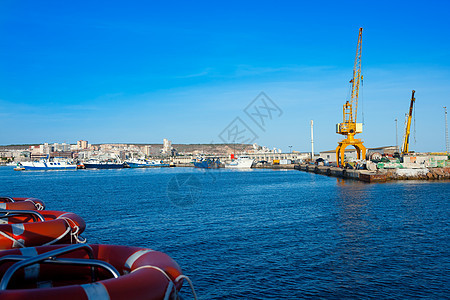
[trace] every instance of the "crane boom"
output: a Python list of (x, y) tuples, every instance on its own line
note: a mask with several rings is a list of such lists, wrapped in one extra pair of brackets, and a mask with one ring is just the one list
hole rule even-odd
[(415, 100), (414, 93), (415, 95), (415, 90), (412, 90), (412, 95), (410, 105), (409, 112), (407, 116), (406, 124), (405, 129), (405, 133), (402, 146), (402, 154), (407, 154), (409, 151), (409, 141), (411, 122), (412, 118), (413, 108)]
[(350, 106), (353, 111), (350, 111), (350, 115), (349, 122), (356, 122), (358, 105), (359, 90), (360, 82), (362, 81), (361, 68), (362, 41), (362, 28), (360, 28), (359, 33), (354, 65), (353, 72), (353, 77), (351, 81), (352, 83), (352, 89)]
[(352, 84), (352, 89), (350, 101), (346, 101), (343, 107), (343, 122), (336, 125), (336, 132), (346, 136), (346, 138), (340, 142), (336, 150), (337, 162), (339, 166), (344, 166), (345, 148), (349, 145), (353, 145), (356, 149), (358, 158), (365, 158), (366, 149), (361, 140), (354, 138), (354, 135), (362, 132), (362, 123), (356, 123), (357, 119), (359, 88), (363, 78), (361, 74), (362, 37), (362, 32), (363, 28), (359, 28), (358, 40), (354, 64), (353, 71), (353, 77), (350, 81)]

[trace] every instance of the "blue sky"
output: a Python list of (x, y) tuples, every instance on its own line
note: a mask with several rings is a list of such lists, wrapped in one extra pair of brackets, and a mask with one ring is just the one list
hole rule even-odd
[[(333, 150), (342, 136), (335, 134), (335, 124), (342, 121), (342, 106), (348, 97), (359, 26), (364, 28), (362, 61), (364, 80), (358, 111), (358, 121), (364, 121), (364, 131), (360, 136), (368, 147), (395, 145), (395, 117), (398, 121), (399, 144), (403, 134), (404, 114), (408, 111), (412, 88), (416, 90), (415, 136), (410, 148), (417, 151), (441, 151), (445, 149), (443, 105), (450, 107), (450, 23), (448, 15), (450, 4), (445, 1), (400, 1), (396, 2), (378, 1), (373, 3), (326, 1), (317, 2), (285, 1), (229, 1), (221, 3), (210, 1), (168, 1), (160, 4), (149, 1), (108, 2), (80, 1), (2, 1), (0, 7), (0, 144), (59, 142), (75, 143), (78, 139), (85, 139), (92, 143), (160, 143), (164, 137), (176, 143), (221, 143), (219, 135), (236, 117), (240, 117), (257, 135), (257, 144), (289, 150), (310, 151), (310, 119), (315, 121), (315, 150)], [(284, 112), (266, 123), (265, 132), (255, 125), (244, 112), (245, 107), (263, 90)]]

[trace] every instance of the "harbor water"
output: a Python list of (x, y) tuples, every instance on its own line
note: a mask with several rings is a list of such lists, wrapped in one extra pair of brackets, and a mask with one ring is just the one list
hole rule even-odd
[[(205, 170), (184, 168), (13, 172), (12, 168), (0, 167), (0, 195), (37, 197), (44, 201), (48, 209), (74, 212), (84, 218), (88, 226), (83, 236), (91, 243), (120, 244), (152, 248), (169, 254), (192, 280), (200, 299), (280, 299), (323, 298), (334, 299), (357, 298), (391, 299), (422, 298), (440, 299), (449, 297), (450, 261), (449, 227), (450, 223), (450, 184), (446, 182), (403, 181), (379, 184), (369, 184), (291, 170)], [(186, 300), (190, 298), (186, 285), (183, 289)]]

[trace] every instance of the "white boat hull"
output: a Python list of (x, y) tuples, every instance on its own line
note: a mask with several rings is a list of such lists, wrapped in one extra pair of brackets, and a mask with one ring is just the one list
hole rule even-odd
[(238, 159), (234, 161), (225, 165), (226, 168), (237, 169), (250, 169), (252, 166), (254, 160), (252, 159)]
[(21, 162), (18, 166), (19, 168), (23, 168), (23, 170), (73, 170), (77, 169), (77, 165), (69, 164), (65, 162)]

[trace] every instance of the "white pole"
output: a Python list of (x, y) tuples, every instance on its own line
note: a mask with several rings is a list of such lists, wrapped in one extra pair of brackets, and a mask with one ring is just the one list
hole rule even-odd
[(399, 152), (398, 143), (398, 131), (397, 118), (395, 118), (396, 134), (396, 151)]
[(313, 132), (313, 120), (311, 120), (311, 160), (315, 159), (314, 158), (314, 147)]
[(449, 144), (448, 131), (447, 114), (447, 107), (443, 106), (445, 113), (445, 137), (446, 151), (447, 155), (449, 152)]

